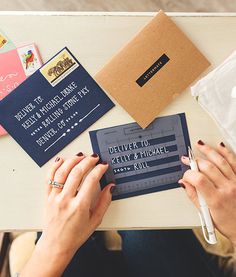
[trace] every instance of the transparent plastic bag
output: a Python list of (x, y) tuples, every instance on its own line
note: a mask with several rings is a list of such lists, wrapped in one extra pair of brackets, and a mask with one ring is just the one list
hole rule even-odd
[(224, 62), (199, 81), (193, 86), (191, 87), (191, 91), (192, 95), (196, 98), (201, 106), (211, 115), (218, 125), (228, 143), (236, 154), (236, 51), (234, 51)]

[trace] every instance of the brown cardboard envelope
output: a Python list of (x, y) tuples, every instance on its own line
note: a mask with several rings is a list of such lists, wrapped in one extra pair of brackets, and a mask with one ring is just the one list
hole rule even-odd
[(95, 78), (100, 85), (133, 117), (142, 128), (146, 128), (157, 116), (163, 108), (164, 108), (172, 101), (174, 96), (185, 89), (210, 65), (209, 61), (205, 58), (197, 48), (164, 12), (160, 11), (151, 21), (96, 74)]

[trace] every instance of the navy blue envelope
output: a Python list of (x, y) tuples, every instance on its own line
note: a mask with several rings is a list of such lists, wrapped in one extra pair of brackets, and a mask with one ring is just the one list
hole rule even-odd
[(113, 107), (113, 103), (95, 81), (72, 54), (67, 48), (64, 48), (11, 93), (0, 102), (0, 123), (31, 157), (40, 167), (91, 125), (95, 122)]
[(100, 183), (102, 188), (107, 184), (111, 182), (116, 183), (116, 187), (113, 193), (113, 200), (174, 188), (179, 187), (178, 182), (188, 168), (180, 162), (180, 157), (187, 154), (190, 143), (185, 114), (181, 113), (175, 115), (160, 117), (153, 121), (146, 129), (142, 129), (137, 123), (132, 123), (93, 131), (89, 132), (94, 152), (99, 154), (102, 160), (109, 162), (109, 168), (103, 177)]

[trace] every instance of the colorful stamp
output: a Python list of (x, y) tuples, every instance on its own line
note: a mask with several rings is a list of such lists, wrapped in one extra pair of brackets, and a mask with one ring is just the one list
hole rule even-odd
[(0, 49), (4, 47), (8, 42), (8, 40), (1, 32), (0, 34)]
[(27, 77), (33, 74), (36, 70), (40, 68), (42, 64), (41, 59), (39, 55), (38, 50), (35, 44), (32, 44), (28, 45), (17, 48), (17, 51), (20, 58), (20, 60), (26, 76)]
[(0, 29), (0, 53), (4, 53), (13, 49), (15, 49), (15, 45), (13, 43), (5, 33)]
[(80, 66), (77, 62), (67, 50), (68, 49), (63, 49), (62, 51), (53, 58), (39, 70), (46, 79), (53, 87), (55, 86), (60, 82), (67, 76), (77, 68)]

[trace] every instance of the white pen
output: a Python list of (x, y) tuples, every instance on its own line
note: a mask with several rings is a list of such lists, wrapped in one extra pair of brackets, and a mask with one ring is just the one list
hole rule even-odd
[[(210, 244), (216, 244), (217, 242), (214, 225), (211, 217), (209, 209), (205, 200), (201, 194), (201, 193), (197, 191), (198, 198), (200, 207), (200, 210), (199, 214), (201, 222), (203, 234), (206, 241)], [(191, 170), (195, 171), (199, 171), (197, 163), (192, 151), (193, 150), (189, 147), (188, 146), (188, 151), (190, 163), (190, 166)], [(206, 233), (206, 229), (207, 231), (207, 236)]]

